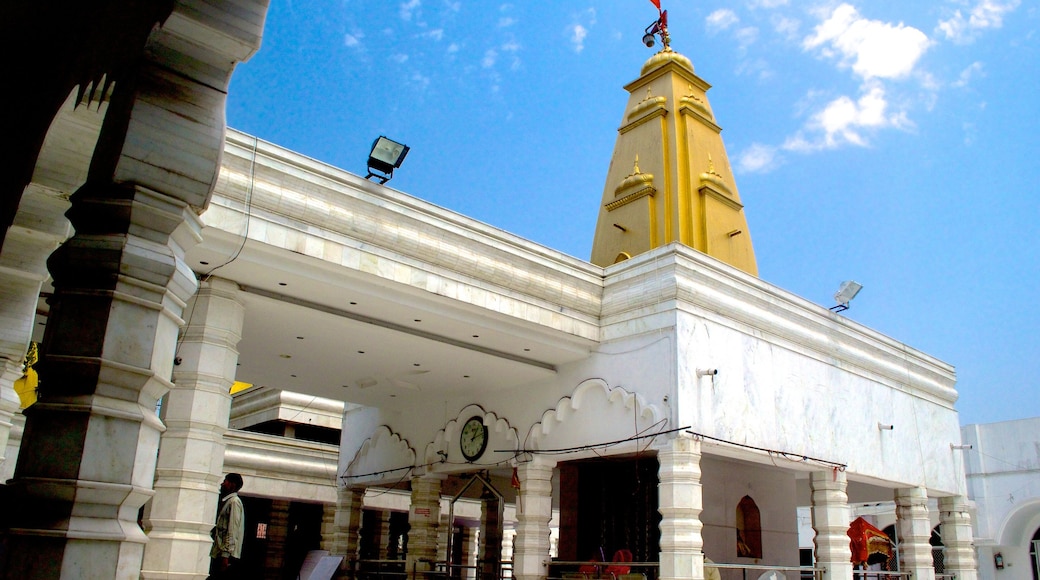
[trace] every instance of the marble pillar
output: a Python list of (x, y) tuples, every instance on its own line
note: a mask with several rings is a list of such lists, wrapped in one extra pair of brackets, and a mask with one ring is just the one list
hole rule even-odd
[(9, 445), (12, 428), (20, 430), (25, 421), (20, 412), (20, 401), (13, 384), (23, 376), (25, 358), (34, 333), (37, 307), (42, 286), (49, 276), (46, 264), (47, 257), (69, 236), (70, 224), (63, 214), (69, 204), (55, 191), (34, 185), (26, 188), (19, 205), (19, 211), (0, 249), (0, 486), (13, 476), (19, 446)]
[(968, 503), (964, 496), (939, 497), (938, 506), (940, 514), (940, 528), (945, 549), (944, 574), (953, 575), (959, 580), (977, 580), (978, 576), (977, 565), (973, 543), (973, 535)]
[(19, 398), (14, 389), (14, 384), (23, 374), (23, 363), (8, 357), (0, 357), (0, 485), (4, 484), (13, 474), (17, 448), (8, 446), (10, 435), (16, 423), (16, 415), (20, 415), (20, 405)]
[(532, 461), (521, 464), (516, 468), (520, 486), (516, 501), (516, 526), (513, 553), (513, 577), (519, 580), (534, 580), (547, 578), (547, 570), (544, 564), (549, 558), (550, 522), (552, 515), (552, 479), (554, 462), (547, 462), (536, 456)]
[(810, 473), (811, 504), (812, 526), (815, 532), (815, 567), (824, 569), (821, 580), (851, 580), (853, 576), (852, 556), (848, 532), (851, 521), (851, 511), (848, 503), (846, 474), (843, 470), (833, 469)]
[(234, 381), (238, 357), (236, 346), (241, 337), (244, 311), (237, 284), (212, 276), (202, 283), (197, 294), (185, 310), (186, 324), (178, 349), (173, 376), (174, 384), (162, 408), (162, 418), (167, 428), (161, 439), (149, 519), (150, 529), (141, 575), (142, 580), (155, 578), (203, 580), (208, 574), (212, 529), (223, 475), (224, 435), (228, 428), (231, 400), (229, 391)]
[(664, 580), (700, 580), (704, 578), (703, 564), (704, 560), (700, 516), (703, 504), (700, 467), (701, 443), (685, 433), (680, 435), (666, 443), (658, 452), (659, 468), (659, 511), (662, 517), (660, 524), (660, 560), (659, 579)]
[(284, 576), (284, 571), (288, 534), (289, 511), (291, 504), (289, 500), (273, 500), (271, 504), (268, 529), (268, 540), (264, 563), (264, 580), (281, 580)]
[(363, 502), (365, 491), (363, 487), (339, 487), (334, 522), (333, 541), (329, 550), (331, 555), (344, 557), (340, 570), (347, 570), (354, 569), (353, 562), (359, 558), (359, 534), (362, 520)]
[(440, 520), (440, 495), (443, 475), (426, 475), (411, 479), (411, 504), (409, 512), (408, 552), (406, 568), (409, 572), (413, 570), (432, 570), (432, 562), (438, 559), (438, 531)]
[(914, 580), (935, 580), (933, 563), (932, 548), (929, 541), (931, 536), (931, 526), (927, 504), (928, 498), (926, 489), (922, 487), (897, 489), (895, 493), (897, 535), (899, 540), (899, 559), (901, 572), (912, 572)]

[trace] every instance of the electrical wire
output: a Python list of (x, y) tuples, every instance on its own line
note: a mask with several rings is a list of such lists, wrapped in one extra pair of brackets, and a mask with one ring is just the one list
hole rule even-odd
[(706, 435), (689, 430), (686, 432), (698, 438), (738, 447), (767, 453), (771, 457), (775, 456), (794, 462), (812, 462), (834, 468), (840, 471), (846, 471), (847, 464), (840, 463), (792, 452), (753, 446)]

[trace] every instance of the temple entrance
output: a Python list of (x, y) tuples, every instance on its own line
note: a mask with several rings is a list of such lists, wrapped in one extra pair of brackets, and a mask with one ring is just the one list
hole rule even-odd
[(658, 511), (658, 462), (655, 457), (638, 457), (629, 459), (601, 459), (560, 464), (560, 528), (559, 557), (560, 561), (615, 562), (657, 562), (659, 558), (660, 523), (661, 517)]

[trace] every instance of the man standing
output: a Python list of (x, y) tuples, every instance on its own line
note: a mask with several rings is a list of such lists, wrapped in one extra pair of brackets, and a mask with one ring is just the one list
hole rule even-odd
[(237, 493), (243, 486), (242, 476), (236, 473), (228, 473), (220, 486), (220, 498), (215, 526), (212, 533), (213, 541), (211, 553), (210, 579), (231, 579), (237, 577), (244, 535), (244, 511), (242, 502)]

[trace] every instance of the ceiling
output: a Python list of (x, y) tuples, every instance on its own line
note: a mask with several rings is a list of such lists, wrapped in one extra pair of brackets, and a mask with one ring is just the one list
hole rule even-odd
[[(282, 249), (278, 249), (213, 228), (204, 229), (202, 243), (186, 252), (186, 261), (200, 277), (217, 276), (239, 283), (244, 310), (243, 335), (239, 342), (238, 381), (378, 407), (400, 397), (431, 394), (441, 398), (506, 389), (553, 376), (557, 365), (587, 357), (593, 342), (429, 293)], [(56, 119), (41, 154), (33, 182), (69, 195), (83, 183), (106, 105), (73, 108), (70, 100)], [(40, 300), (41, 323), (45, 318), (48, 306)], [(42, 324), (37, 326), (37, 337), (42, 336)], [(190, 322), (190, 308), (183, 315)]]

